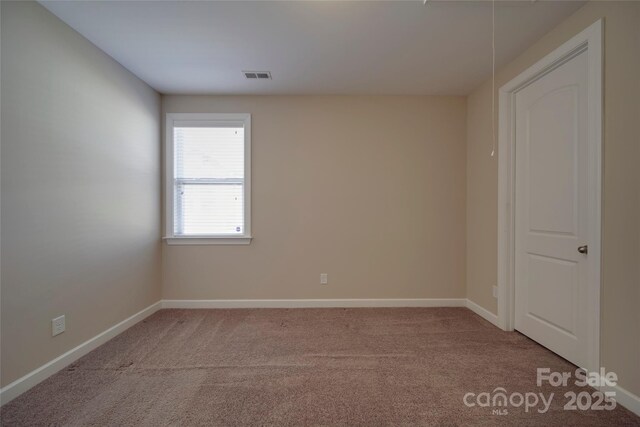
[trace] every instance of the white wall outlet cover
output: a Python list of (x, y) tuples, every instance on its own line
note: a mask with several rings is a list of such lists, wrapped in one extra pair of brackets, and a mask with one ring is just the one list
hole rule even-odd
[(321, 273), (320, 276), (320, 283), (323, 284), (327, 284), (328, 282), (328, 274), (326, 273)]
[(498, 288), (497, 286), (493, 286), (492, 290), (493, 294), (493, 297), (496, 298), (498, 297)]
[(63, 315), (56, 318), (52, 319), (52, 336), (55, 336), (60, 334), (64, 332), (65, 330), (65, 316)]

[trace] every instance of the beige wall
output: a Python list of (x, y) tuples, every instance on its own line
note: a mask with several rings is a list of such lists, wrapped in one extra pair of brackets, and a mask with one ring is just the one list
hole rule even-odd
[[(616, 371), (620, 378), (620, 386), (640, 396), (640, 268), (640, 126), (640, 2), (590, 2), (498, 73), (496, 83), (500, 87), (543, 56), (600, 18), (605, 18), (604, 146), (603, 231), (603, 271), (601, 344), (601, 364), (608, 369)], [(496, 283), (497, 219), (497, 160), (489, 157), (491, 142), (491, 80), (476, 89), (467, 99), (467, 292), (470, 299), (495, 313), (496, 306), (491, 287)]]
[[(2, 3), (1, 41), (2, 57), (1, 82), (2, 99), (1, 152), (2, 227), (1, 318), (2, 322), (1, 382), (4, 386), (160, 299), (160, 246), (159, 95), (35, 2)], [(66, 314), (66, 333), (51, 338), (51, 318)]]
[(497, 285), (497, 156), (491, 157), (493, 131), (491, 121), (491, 81), (474, 91), (467, 99), (467, 197), (466, 209), (467, 235), (466, 243), (467, 291), (467, 298), (473, 301), (492, 312), (497, 314), (497, 302), (492, 293), (492, 286)]
[[(159, 299), (324, 298), (468, 298), (495, 313), (497, 308), (490, 289), (496, 282), (497, 160), (489, 156), (491, 141), (491, 82), (486, 82), (468, 97), (258, 97), (166, 96), (163, 112), (248, 112), (253, 114), (253, 243), (248, 246), (163, 246), (162, 291), (160, 287), (159, 95), (36, 3), (2, 3), (2, 315), (2, 386), (12, 381)], [(600, 17), (606, 17), (606, 29), (602, 363), (619, 374), (622, 387), (640, 395), (640, 340), (635, 332), (640, 328), (640, 173), (640, 128), (640, 3), (589, 3), (498, 73), (498, 87)], [(50, 337), (50, 319), (62, 313), (67, 315), (67, 331), (56, 338)], [(318, 285), (320, 272), (329, 273), (329, 285)]]
[[(451, 97), (258, 96), (249, 97), (165, 96), (163, 100), (164, 112), (247, 112), (252, 114), (253, 152), (253, 242), (248, 246), (163, 246), (163, 297), (167, 299), (284, 299), (307, 298), (461, 298), (465, 296), (465, 97)], [(319, 285), (319, 273), (329, 273), (329, 285)]]

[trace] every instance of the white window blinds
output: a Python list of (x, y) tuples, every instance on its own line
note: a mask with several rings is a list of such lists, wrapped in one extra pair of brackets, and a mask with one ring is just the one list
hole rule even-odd
[(175, 236), (241, 236), (245, 233), (244, 214), (245, 168), (245, 131), (243, 122), (221, 122), (214, 125), (184, 125), (176, 124), (173, 128), (174, 177), (173, 232)]

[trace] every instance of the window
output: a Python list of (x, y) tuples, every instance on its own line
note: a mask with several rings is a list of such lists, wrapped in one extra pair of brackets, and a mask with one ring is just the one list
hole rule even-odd
[(250, 114), (170, 114), (166, 118), (166, 181), (165, 185), (166, 209), (166, 239), (169, 244), (249, 244), (251, 239), (250, 214)]

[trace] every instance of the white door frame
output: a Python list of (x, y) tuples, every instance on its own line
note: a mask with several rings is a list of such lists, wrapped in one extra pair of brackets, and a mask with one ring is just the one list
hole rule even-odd
[(515, 96), (517, 92), (582, 52), (586, 52), (588, 69), (587, 97), (588, 101), (587, 114), (587, 154), (588, 160), (587, 207), (587, 240), (590, 260), (599, 262), (589, 262), (588, 273), (588, 293), (587, 297), (588, 311), (588, 366), (581, 367), (591, 371), (598, 371), (600, 366), (600, 299), (601, 277), (601, 173), (602, 151), (602, 113), (603, 21), (600, 19), (559, 47), (505, 85), (499, 90), (498, 197), (498, 324), (503, 330), (513, 331), (515, 322), (515, 211), (514, 207), (515, 193)]

